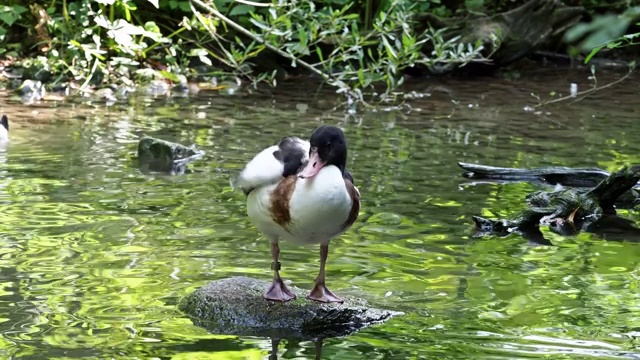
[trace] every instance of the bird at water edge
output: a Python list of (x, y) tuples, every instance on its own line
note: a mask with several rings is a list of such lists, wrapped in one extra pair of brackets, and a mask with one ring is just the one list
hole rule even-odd
[(306, 298), (320, 302), (343, 302), (343, 300), (327, 288), (325, 270), (330, 240), (340, 235), (349, 229), (358, 218), (360, 207), (360, 194), (351, 175), (346, 168), (347, 156), (347, 142), (343, 131), (336, 126), (322, 125), (313, 131), (308, 141), (292, 136), (285, 137), (275, 144), (261, 151), (248, 162), (237, 178), (232, 181), (232, 186), (242, 189), (247, 197), (247, 213), (253, 225), (270, 240), (274, 276), (272, 284), (263, 295), (264, 299), (276, 301), (287, 301), (295, 299), (296, 295), (285, 285), (279, 273), (281, 266), (279, 259), (279, 241), (282, 239), (303, 245), (320, 244), (320, 269), (313, 288)]

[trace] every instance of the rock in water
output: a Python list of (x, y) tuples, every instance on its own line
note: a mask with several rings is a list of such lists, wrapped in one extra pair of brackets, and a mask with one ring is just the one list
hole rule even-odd
[(194, 145), (190, 147), (151, 137), (145, 136), (140, 139), (138, 146), (138, 160), (140, 169), (144, 172), (149, 171), (155, 171), (181, 175), (185, 172), (189, 163), (200, 158), (204, 155), (204, 151), (195, 149)]
[(294, 287), (289, 287), (297, 296), (296, 300), (284, 303), (269, 301), (262, 298), (263, 293), (271, 282), (240, 276), (213, 281), (182, 299), (179, 304), (179, 309), (191, 317), (194, 324), (215, 333), (245, 336), (254, 336), (308, 340), (347, 335), (372, 324), (384, 322), (393, 316), (403, 314), (399, 312), (368, 307), (364, 300), (345, 300), (344, 304), (323, 304), (305, 299), (307, 291)]

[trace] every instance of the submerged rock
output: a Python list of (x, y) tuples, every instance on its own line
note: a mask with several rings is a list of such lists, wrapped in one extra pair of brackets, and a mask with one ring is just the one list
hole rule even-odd
[(198, 159), (204, 156), (204, 151), (195, 149), (195, 146), (187, 147), (180, 144), (156, 138), (145, 136), (138, 142), (138, 160), (140, 169), (144, 172), (151, 171), (163, 172), (175, 175), (179, 175), (184, 174), (189, 163)]
[(17, 91), (20, 95), (23, 102), (28, 104), (37, 101), (41, 100), (45, 96), (46, 92), (45, 87), (42, 82), (33, 80), (27, 79), (18, 87)]
[(344, 304), (331, 303), (323, 304), (305, 299), (308, 292), (292, 286), (288, 287), (297, 295), (297, 299), (284, 303), (269, 301), (262, 298), (262, 294), (271, 282), (240, 276), (213, 281), (183, 298), (179, 304), (179, 309), (188, 315), (196, 325), (215, 333), (245, 336), (254, 336), (308, 340), (347, 335), (370, 325), (383, 322), (396, 315), (402, 315), (400, 312), (369, 307), (363, 299), (346, 299)]

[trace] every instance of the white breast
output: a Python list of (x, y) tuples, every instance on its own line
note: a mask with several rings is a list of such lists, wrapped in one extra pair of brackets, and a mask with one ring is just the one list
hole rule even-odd
[(250, 194), (247, 201), (248, 215), (256, 227), (270, 237), (276, 237), (300, 243), (310, 244), (327, 242), (334, 237), (345, 231), (342, 227), (347, 220), (351, 210), (352, 202), (341, 173), (337, 167), (331, 165), (325, 167), (314, 177), (307, 179), (298, 179), (289, 203), (289, 209), (291, 220), (286, 229), (273, 221), (270, 211), (271, 204), (270, 197), (277, 184), (275, 184), (257, 189)]
[(9, 140), (8, 131), (4, 126), (0, 126), (0, 142), (8, 142)]

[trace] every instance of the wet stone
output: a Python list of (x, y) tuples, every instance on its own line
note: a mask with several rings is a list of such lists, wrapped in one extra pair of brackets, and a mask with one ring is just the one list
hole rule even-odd
[(344, 304), (332, 303), (320, 303), (305, 299), (309, 292), (292, 286), (288, 287), (296, 294), (297, 299), (285, 303), (264, 300), (261, 295), (269, 286), (271, 282), (242, 276), (213, 281), (183, 298), (179, 304), (179, 309), (190, 317), (194, 324), (217, 334), (228, 334), (242, 336), (255, 336), (307, 340), (328, 338), (347, 335), (371, 325), (381, 323), (402, 312), (369, 307), (363, 299), (345, 299)]
[(194, 146), (189, 147), (176, 143), (147, 136), (143, 136), (138, 143), (138, 165), (143, 172), (148, 172), (150, 171), (167, 173), (175, 175), (180, 175), (186, 172), (188, 164), (204, 156), (204, 151), (195, 149)]

